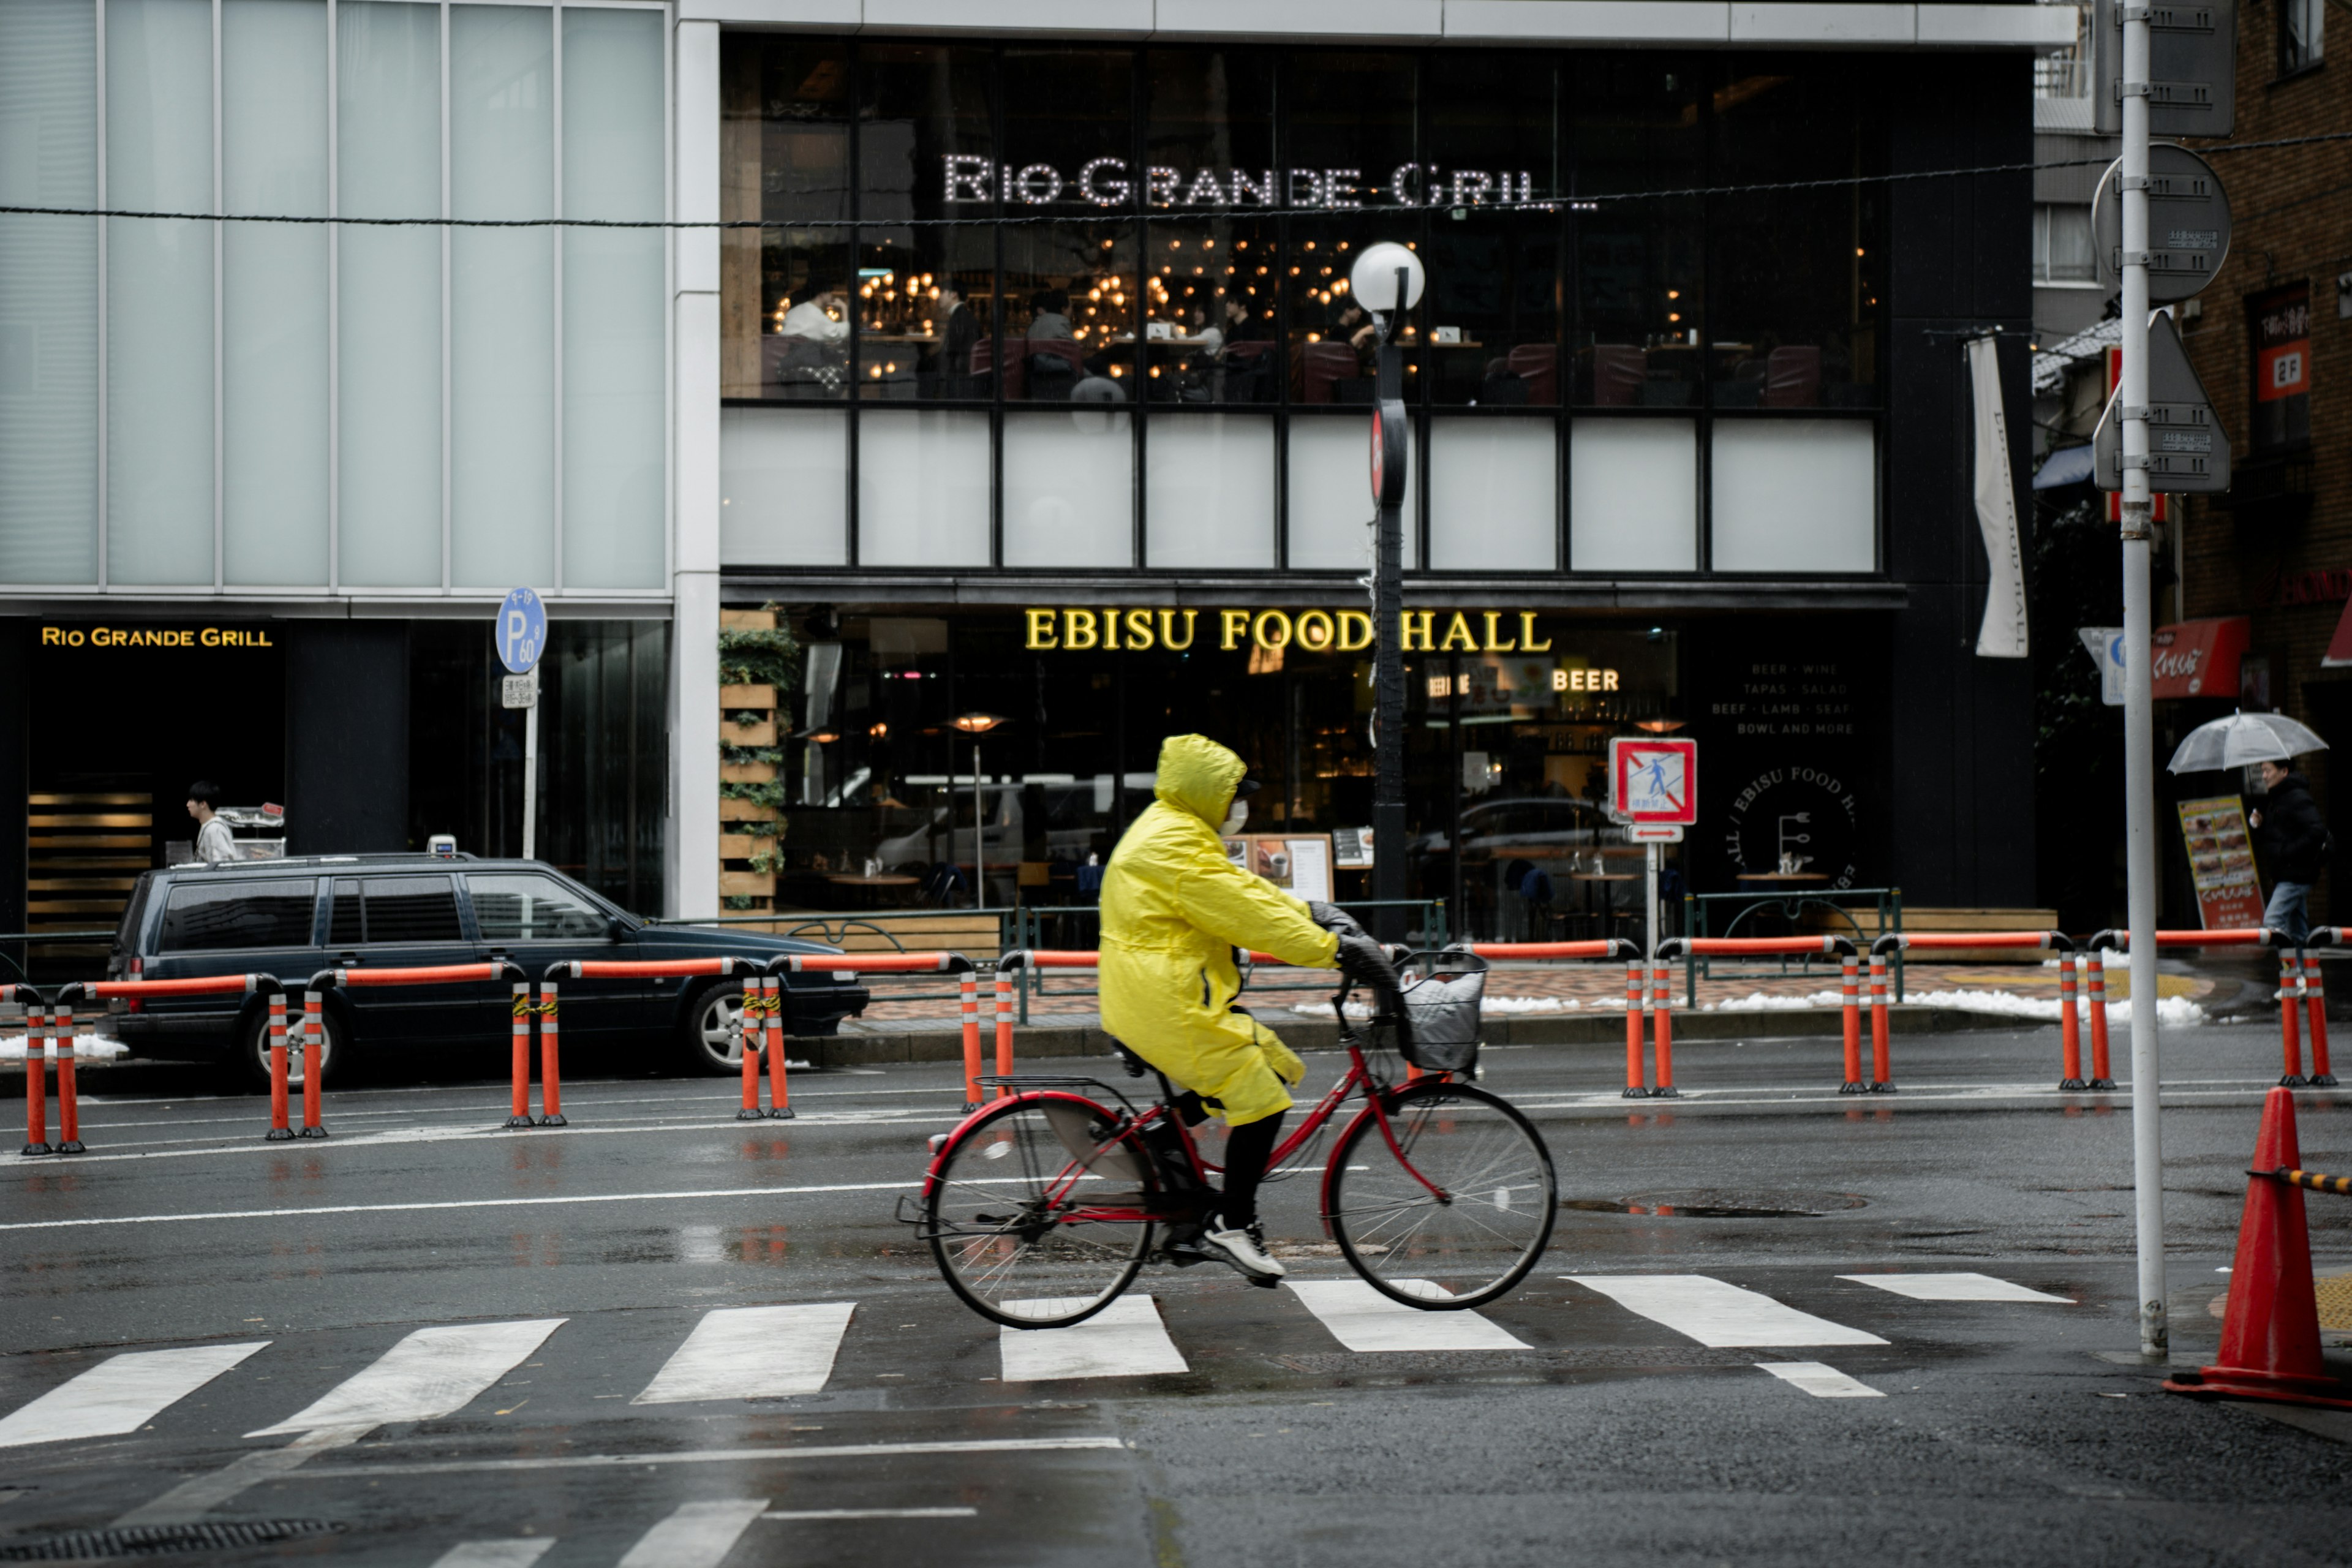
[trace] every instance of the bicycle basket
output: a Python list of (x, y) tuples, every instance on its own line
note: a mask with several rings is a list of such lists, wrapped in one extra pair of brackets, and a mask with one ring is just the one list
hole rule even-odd
[(1483, 960), (1467, 953), (1414, 954), (1412, 963), (1423, 971), (1423, 977), (1400, 993), (1412, 1036), (1410, 1048), (1401, 1052), (1412, 1065), (1429, 1071), (1467, 1072), (1474, 1068), (1482, 1035), (1481, 1011), (1486, 967)]

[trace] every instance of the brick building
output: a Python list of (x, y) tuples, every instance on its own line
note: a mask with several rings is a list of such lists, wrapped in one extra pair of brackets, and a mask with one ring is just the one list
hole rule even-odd
[[(2231, 154), (2214, 161), (2229, 191), (2236, 225), (2230, 258), (2214, 283), (2180, 310), (2185, 342), (2233, 447), (2234, 483), (2229, 493), (2191, 502), (2179, 546), (2179, 612), (2189, 619), (2247, 616), (2252, 633), (2239, 683), (2244, 707), (2272, 707), (2305, 721), (2341, 747), (2352, 744), (2352, 667), (2328, 668), (2324, 662), (2352, 592), (2352, 142), (2339, 142)], [(2325, 62), (2322, 0), (2245, 0), (2239, 11), (2236, 142), (2272, 141), (2352, 128), (2352, 73)], [(2321, 754), (2305, 763), (2338, 838), (2337, 860), (2317, 893), (2314, 915), (2346, 916), (2348, 901), (2328, 900), (2329, 886), (2351, 887), (2352, 768)], [(2177, 729), (2228, 710), (2226, 700), (2170, 703)], [(2158, 613), (2176, 607), (2162, 595)]]

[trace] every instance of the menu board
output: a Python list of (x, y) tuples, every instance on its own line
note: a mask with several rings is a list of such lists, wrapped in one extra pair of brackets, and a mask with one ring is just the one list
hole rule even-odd
[(1370, 826), (1359, 827), (1340, 827), (1334, 830), (1335, 863), (1339, 869), (1370, 869), (1373, 865), (1373, 831)]
[(2231, 795), (2179, 801), (2179, 811), (2202, 927), (2207, 930), (2258, 928), (2262, 925), (2264, 907), (2241, 797)]
[(1228, 859), (1307, 901), (1328, 901), (1331, 897), (1331, 839), (1327, 836), (1292, 837), (1277, 835), (1245, 835), (1223, 840)]

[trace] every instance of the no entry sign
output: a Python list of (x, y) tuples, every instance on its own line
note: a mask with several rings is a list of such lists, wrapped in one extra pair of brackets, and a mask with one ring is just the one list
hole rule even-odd
[(1695, 740), (1621, 738), (1611, 741), (1611, 774), (1617, 816), (1635, 825), (1692, 825), (1696, 819), (1696, 743)]

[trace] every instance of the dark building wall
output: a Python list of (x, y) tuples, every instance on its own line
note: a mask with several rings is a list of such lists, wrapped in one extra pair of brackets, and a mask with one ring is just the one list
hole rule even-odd
[(299, 855), (399, 850), (407, 847), (408, 712), (408, 626), (400, 621), (322, 620), (287, 622), (286, 720), (289, 853)]
[[(1887, 647), (1894, 878), (1908, 901), (1932, 906), (2027, 907), (2034, 903), (2032, 683), (2030, 660), (1978, 658), (1973, 650), (1986, 599), (1987, 562), (1974, 514), (1972, 408), (1960, 330), (1993, 326), (2021, 335), (2000, 340), (2004, 396), (2021, 520), (2032, 518), (2025, 485), (2030, 470), (2026, 331), (2031, 322), (2031, 172), (1895, 182), (1891, 187), (1890, 406), (1885, 462), (1887, 570), (1909, 589), (1909, 605), (1894, 618)], [(1891, 172), (2032, 163), (2032, 63), (2022, 56), (1895, 59)]]
[[(27, 816), (29, 786), (27, 748), (30, 719), (32, 625), (28, 620), (0, 621), (0, 932), (26, 931)], [(13, 943), (0, 945), (0, 984), (20, 978), (8, 965), (24, 960), (23, 947)]]

